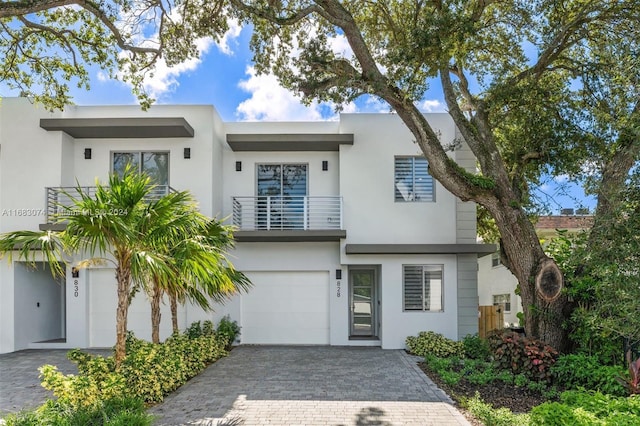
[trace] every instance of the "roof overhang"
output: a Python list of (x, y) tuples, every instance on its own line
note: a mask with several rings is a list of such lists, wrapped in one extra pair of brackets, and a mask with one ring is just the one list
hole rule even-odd
[(82, 138), (161, 138), (194, 137), (194, 130), (184, 117), (132, 117), (128, 118), (68, 118), (40, 119), (40, 127), (49, 131), (62, 131), (77, 139)]
[(340, 145), (353, 145), (354, 141), (354, 134), (227, 134), (227, 142), (233, 151), (238, 152), (246, 151), (263, 152), (290, 151), (339, 151)]
[(270, 230), (266, 231), (236, 231), (232, 234), (237, 242), (326, 242), (339, 241), (346, 237), (346, 230), (285, 230), (281, 231)]
[(387, 255), (434, 254), (477, 254), (479, 258), (496, 252), (496, 245), (492, 244), (346, 244), (346, 254), (383, 254)]

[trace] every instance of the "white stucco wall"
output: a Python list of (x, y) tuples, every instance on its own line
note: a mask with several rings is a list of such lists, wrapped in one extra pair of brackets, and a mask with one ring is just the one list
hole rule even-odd
[[(392, 114), (342, 114), (340, 129), (341, 133), (355, 133), (354, 146), (340, 146), (340, 192), (344, 201), (344, 223), (347, 230), (347, 243), (397, 244), (456, 243), (455, 197), (443, 188), (439, 183), (435, 183), (435, 202), (394, 202), (394, 156), (417, 156), (421, 154), (409, 131), (397, 116)], [(426, 117), (440, 133), (443, 143), (451, 143), (456, 135), (453, 124), (447, 114), (430, 114)]]

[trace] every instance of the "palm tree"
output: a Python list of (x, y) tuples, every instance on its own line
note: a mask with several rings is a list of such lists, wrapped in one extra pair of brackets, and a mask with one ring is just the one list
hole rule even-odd
[[(146, 290), (149, 296), (151, 305), (152, 339), (153, 343), (159, 343), (159, 328), (161, 319), (160, 304), (163, 294), (168, 294), (171, 302), (173, 331), (178, 333), (177, 312), (177, 303), (188, 300), (206, 310), (212, 310), (211, 302), (222, 303), (240, 290), (246, 290), (251, 284), (244, 274), (234, 269), (232, 264), (227, 260), (226, 253), (233, 245), (232, 228), (221, 224), (217, 219), (211, 219), (199, 213), (191, 199), (183, 202), (171, 204), (174, 211), (168, 221), (154, 221), (152, 229), (147, 232), (148, 239), (158, 252), (164, 252), (169, 259), (174, 270), (173, 280), (165, 275), (152, 275)], [(171, 197), (165, 197), (164, 201)]]
[(116, 312), (116, 340), (115, 353), (116, 369), (120, 366), (126, 354), (125, 349), (128, 309), (132, 295), (132, 289), (142, 284), (147, 276), (159, 277), (163, 281), (177, 281), (175, 268), (166, 252), (157, 250), (149, 242), (145, 232), (154, 228), (156, 222), (168, 222), (175, 209), (175, 205), (191, 198), (187, 192), (181, 192), (153, 201), (153, 187), (148, 176), (126, 169), (122, 176), (116, 174), (110, 175), (108, 187), (96, 182), (95, 194), (91, 196), (78, 185), (77, 194), (66, 194), (72, 201), (71, 206), (59, 205), (62, 212), (55, 221), (66, 223), (66, 228), (60, 232), (46, 231), (41, 232), (25, 231), (10, 232), (0, 236), (0, 254), (7, 254), (10, 262), (15, 251), (18, 258), (33, 264), (40, 253), (49, 264), (54, 275), (64, 275), (64, 269), (59, 263), (71, 264), (74, 255), (86, 255), (90, 256), (78, 264), (82, 267), (95, 262), (112, 262), (115, 267), (118, 301)]

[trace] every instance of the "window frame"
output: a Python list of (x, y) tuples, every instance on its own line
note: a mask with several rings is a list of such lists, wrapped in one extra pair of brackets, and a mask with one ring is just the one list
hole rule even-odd
[[(424, 156), (416, 155), (398, 155), (394, 157), (393, 194), (395, 204), (396, 203), (436, 203), (436, 181), (430, 174), (428, 170), (428, 162)], [(402, 160), (411, 159), (411, 169), (412, 187), (410, 193), (415, 194), (416, 170), (416, 160), (424, 160), (426, 167), (425, 173), (430, 178), (431, 192), (431, 198), (405, 199), (404, 197), (398, 198), (397, 194), (399, 190), (397, 186), (399, 180), (398, 173), (398, 160)]]
[[(445, 269), (444, 264), (402, 264), (402, 312), (435, 313), (445, 313)], [(407, 309), (406, 292), (406, 284), (407, 268), (412, 268), (418, 267), (421, 268), (420, 277), (421, 275), (422, 297), (422, 309)], [(426, 302), (425, 293), (425, 282), (424, 278), (425, 274), (425, 268), (437, 268), (440, 273), (440, 310), (425, 309)]]

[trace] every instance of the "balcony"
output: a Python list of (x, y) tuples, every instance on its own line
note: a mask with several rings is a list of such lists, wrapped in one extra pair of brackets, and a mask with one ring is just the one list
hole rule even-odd
[[(46, 224), (39, 227), (44, 230), (46, 229), (55, 230), (64, 229), (64, 223), (58, 223), (58, 219), (66, 215), (75, 214), (73, 199), (78, 199), (82, 193), (90, 197), (95, 197), (97, 187), (93, 186), (84, 186), (80, 187), (46, 187)], [(156, 200), (170, 192), (176, 191), (168, 185), (158, 185), (153, 187), (148, 197), (148, 201)], [(81, 215), (81, 212), (76, 213)]]
[(338, 196), (258, 196), (248, 197), (233, 197), (233, 224), (239, 229), (234, 233), (236, 240), (243, 242), (280, 241), (284, 242), (299, 241), (337, 241), (346, 237), (346, 233), (343, 229), (342, 216), (342, 198)]

